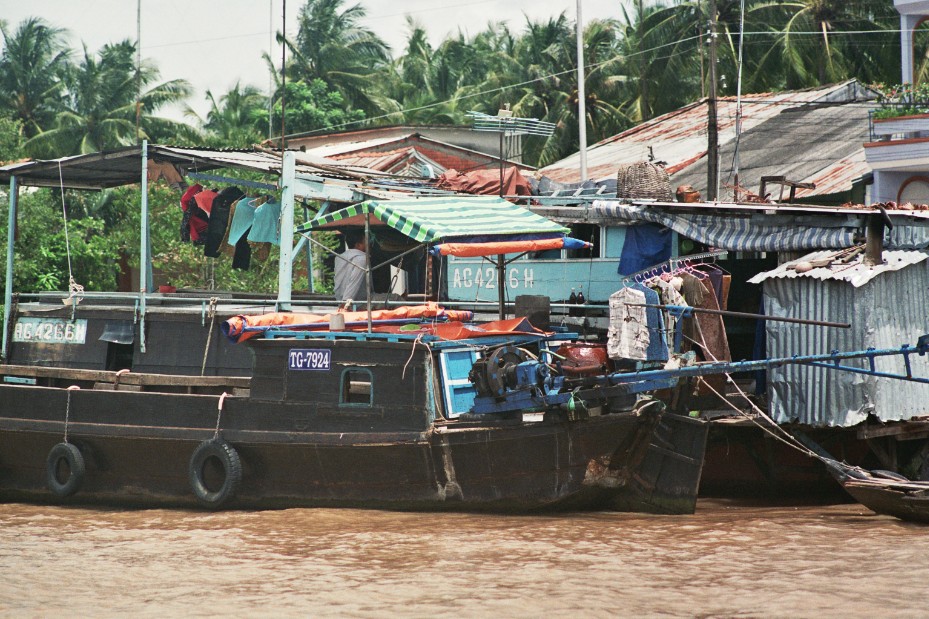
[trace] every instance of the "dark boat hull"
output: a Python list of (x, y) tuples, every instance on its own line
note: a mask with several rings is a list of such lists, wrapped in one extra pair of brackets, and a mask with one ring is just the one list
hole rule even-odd
[[(272, 508), (302, 506), (342, 506), (418, 510), (444, 509), (461, 510), (524, 511), (543, 509), (610, 509), (664, 513), (693, 513), (706, 442), (706, 423), (658, 412), (612, 414), (575, 421), (473, 423), (437, 422), (423, 431), (355, 432), (307, 431), (303, 408), (285, 403), (228, 398), (220, 420), (222, 439), (234, 448), (242, 464), (242, 483), (224, 508)], [(217, 397), (179, 394), (82, 390), (69, 402), (65, 389), (0, 385), (0, 500), (190, 507), (199, 505), (190, 483), (190, 458), (199, 444), (214, 437), (218, 421)], [(64, 499), (47, 488), (47, 455), (64, 438), (66, 413), (68, 417), (68, 441), (79, 449), (87, 466), (79, 492)]]
[(929, 523), (929, 484), (922, 490), (907, 490), (890, 485), (861, 480), (850, 479), (842, 484), (845, 490), (858, 502), (879, 514), (893, 516), (903, 520), (912, 522)]

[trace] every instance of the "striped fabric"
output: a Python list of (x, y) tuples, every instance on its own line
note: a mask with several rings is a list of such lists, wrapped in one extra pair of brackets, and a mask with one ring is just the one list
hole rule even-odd
[(768, 223), (763, 217), (709, 214), (680, 214), (641, 205), (601, 201), (594, 201), (591, 208), (592, 215), (636, 222), (649, 222), (663, 225), (686, 237), (713, 247), (730, 251), (772, 252), (840, 248), (853, 245), (857, 227), (838, 225), (833, 227), (802, 225), (788, 226), (781, 221)]
[(369, 200), (316, 218), (298, 228), (298, 232), (349, 225), (363, 224), (363, 216), (370, 213), (380, 221), (417, 241), (430, 243), (450, 238), (466, 238), (478, 236), (491, 236), (498, 238), (502, 236), (532, 233), (544, 233), (563, 236), (568, 229), (509, 201), (494, 196), (466, 197), (456, 196), (382, 201)]

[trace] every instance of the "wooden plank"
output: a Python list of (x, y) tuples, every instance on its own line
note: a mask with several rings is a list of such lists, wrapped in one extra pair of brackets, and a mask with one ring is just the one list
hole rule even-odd
[(0, 365), (0, 375), (34, 378), (51, 378), (55, 379), (126, 385), (147, 386), (206, 387), (224, 387), (246, 389), (250, 387), (251, 378), (240, 376), (198, 376), (143, 373), (127, 373), (117, 376), (117, 372), (109, 371), (54, 367), (14, 365)]
[(909, 435), (921, 433), (929, 431), (929, 421), (916, 421), (912, 420), (904, 423), (891, 424), (887, 425), (879, 425), (864, 426), (858, 429), (857, 433), (858, 439), (868, 439), (889, 436), (898, 437), (898, 440), (906, 440), (902, 435)]

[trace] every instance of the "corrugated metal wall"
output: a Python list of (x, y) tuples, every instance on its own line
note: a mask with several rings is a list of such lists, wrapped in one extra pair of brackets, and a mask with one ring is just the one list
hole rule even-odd
[[(770, 279), (764, 282), (765, 310), (767, 315), (851, 323), (853, 328), (843, 329), (767, 322), (767, 356), (773, 357), (879, 348), (892, 348), (915, 343), (919, 336), (929, 332), (929, 260), (895, 271), (885, 272), (858, 289), (843, 281), (824, 281), (802, 277), (791, 279)], [(864, 421), (869, 412), (883, 421), (902, 420), (929, 415), (929, 385), (798, 365), (771, 369), (768, 374), (768, 395), (771, 414), (778, 423), (795, 422), (817, 426), (852, 426)], [(878, 371), (901, 373), (905, 370), (901, 355), (876, 359)], [(929, 357), (912, 356), (913, 375), (929, 378)], [(851, 360), (846, 364), (867, 367), (866, 360)]]

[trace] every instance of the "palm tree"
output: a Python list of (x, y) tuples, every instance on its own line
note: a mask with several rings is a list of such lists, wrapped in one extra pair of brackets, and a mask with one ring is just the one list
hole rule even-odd
[[(897, 27), (897, 15), (891, 3), (875, 2), (871, 0), (795, 0), (791, 1), (761, 3), (773, 20), (782, 23), (775, 46), (780, 54), (787, 87), (794, 88), (824, 84), (854, 76), (864, 79), (873, 79), (886, 73), (888, 52), (894, 49), (895, 39), (893, 32)], [(860, 34), (859, 31), (886, 30), (887, 35)], [(843, 31), (858, 31), (854, 36), (837, 36)]]
[(247, 147), (261, 140), (267, 127), (267, 112), (268, 98), (255, 86), (242, 86), (237, 82), (234, 87), (217, 99), (209, 89), (205, 95), (211, 106), (204, 121), (190, 108), (186, 108), (186, 115), (198, 120), (204, 131), (208, 142), (227, 147)]
[(39, 18), (33, 17), (21, 22), (15, 32), (11, 34), (6, 24), (0, 19), (0, 30), (4, 38), (4, 48), (0, 64), (0, 105), (13, 113), (13, 118), (19, 120), (26, 137), (35, 136), (50, 124), (59, 106), (61, 95), (61, 75), (67, 65), (69, 53), (64, 41), (64, 30), (52, 27)]
[(288, 68), (288, 75), (309, 83), (315, 78), (321, 79), (330, 87), (342, 93), (349, 105), (363, 109), (367, 113), (377, 113), (379, 105), (371, 93), (374, 89), (371, 77), (390, 62), (389, 46), (372, 31), (358, 24), (366, 15), (366, 11), (359, 3), (342, 11), (343, 0), (309, 0), (301, 9), (299, 16), (299, 28), (296, 41), (284, 40), (294, 57)]
[(136, 100), (138, 87), (146, 88), (158, 78), (158, 71), (151, 63), (145, 62), (137, 69), (135, 65), (135, 44), (128, 40), (104, 46), (96, 56), (84, 49), (83, 57), (79, 65), (71, 67), (64, 79), (66, 90), (63, 110), (56, 115), (53, 127), (38, 134), (24, 144), (26, 151), (35, 156), (60, 156), (70, 154), (86, 153), (137, 143), (142, 137), (157, 141), (177, 135), (183, 127), (183, 123), (155, 116), (155, 112), (167, 104), (178, 102), (190, 94), (191, 88), (185, 80), (173, 80), (150, 87), (139, 98), (141, 109), (141, 127), (136, 132)]

